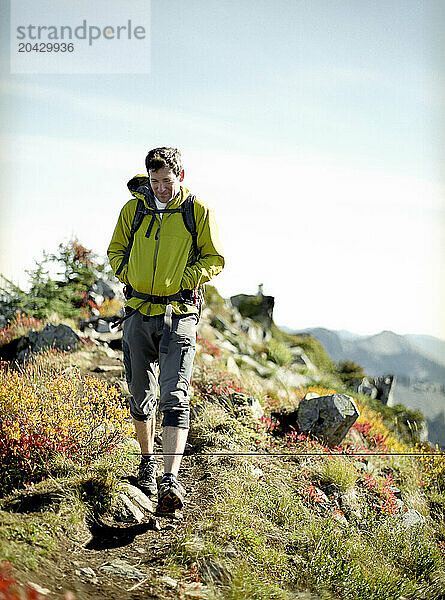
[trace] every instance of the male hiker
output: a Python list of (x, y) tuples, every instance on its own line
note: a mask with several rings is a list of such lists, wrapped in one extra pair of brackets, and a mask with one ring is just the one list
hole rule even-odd
[[(158, 494), (158, 513), (166, 513), (182, 507), (185, 491), (177, 477), (188, 434), (190, 414), (188, 393), (196, 345), (196, 331), (202, 296), (199, 286), (216, 276), (225, 266), (213, 212), (180, 184), (184, 178), (181, 155), (178, 149), (163, 147), (151, 150), (146, 157), (147, 176), (139, 174), (129, 181), (128, 187), (133, 196), (122, 209), (108, 249), (108, 256), (115, 275), (125, 284), (126, 303), (122, 342), (127, 381), (131, 395), (130, 411), (142, 453), (138, 477), (139, 485), (150, 495)], [(163, 414), (163, 431), (164, 473), (158, 489), (156, 475), (156, 460), (153, 453), (158, 374), (160, 388), (159, 409)]]

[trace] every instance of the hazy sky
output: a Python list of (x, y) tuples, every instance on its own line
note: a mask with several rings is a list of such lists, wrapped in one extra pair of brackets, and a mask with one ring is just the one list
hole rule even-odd
[(226, 253), (226, 269), (213, 282), (225, 297), (238, 293), (255, 293), (260, 282), (276, 299), (275, 322), (298, 329), (315, 325), (370, 334), (387, 328), (400, 333), (426, 333), (445, 338), (444, 239), (445, 216), (442, 150), (443, 49), (440, 45), (445, 23), (445, 3), (440, 1), (384, 0), (239, 1), (152, 0), (150, 74), (102, 74), (12, 75), (9, 68), (9, 2), (0, 0), (1, 24), (1, 237), (0, 272), (20, 283), (27, 281), (24, 272), (45, 249), (51, 251), (73, 235), (100, 255), (105, 254), (119, 211), (130, 196), (125, 184), (135, 173), (143, 173), (146, 151), (162, 144), (182, 149), (188, 188), (215, 209)]

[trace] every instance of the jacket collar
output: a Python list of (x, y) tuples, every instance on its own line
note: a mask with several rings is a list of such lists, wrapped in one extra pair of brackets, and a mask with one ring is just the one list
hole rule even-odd
[[(149, 183), (148, 176), (139, 174), (134, 177), (128, 182), (127, 187), (135, 198), (143, 200), (147, 208), (156, 208), (156, 205), (153, 192)], [(166, 205), (166, 208), (178, 208), (183, 203), (189, 192), (189, 190), (181, 185), (179, 191), (176, 196), (169, 201)]]

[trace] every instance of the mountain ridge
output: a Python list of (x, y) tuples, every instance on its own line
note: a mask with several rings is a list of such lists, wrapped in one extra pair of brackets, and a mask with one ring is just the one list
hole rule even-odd
[[(415, 344), (412, 340), (412, 333), (407, 336), (397, 334), (389, 330), (384, 330), (376, 334), (355, 337), (351, 331), (345, 337), (341, 332), (321, 327), (315, 327), (298, 330), (283, 328), (291, 333), (305, 333), (314, 337), (321, 343), (332, 360), (336, 362), (347, 360), (351, 360), (360, 364), (368, 374), (374, 377), (390, 373), (400, 377), (407, 377), (414, 379), (439, 383), (445, 386), (445, 365), (432, 357), (431, 353)], [(423, 345), (425, 348), (425, 338), (429, 338), (440, 347), (441, 340), (432, 336), (420, 336)]]

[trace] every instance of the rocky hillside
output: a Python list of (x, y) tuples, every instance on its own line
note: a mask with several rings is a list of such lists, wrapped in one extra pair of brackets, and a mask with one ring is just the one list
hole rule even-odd
[[(420, 444), (413, 424), (421, 425), (421, 414), (385, 406), (375, 399), (353, 392), (317, 339), (283, 333), (270, 320), (270, 301), (263, 314), (261, 298), (244, 298), (236, 307), (210, 287), (198, 332), (197, 354), (191, 388), (192, 422), (180, 476), (188, 494), (182, 513), (158, 517), (154, 505), (136, 486), (137, 450), (125, 405), (126, 388), (119, 333), (109, 333), (106, 319), (94, 319), (81, 329), (69, 321), (76, 337), (65, 343), (65, 354), (45, 350), (45, 341), (29, 329), (55, 331), (44, 323), (24, 325), (15, 349), (28, 358), (36, 349), (45, 352), (15, 371), (4, 362), (0, 374), (0, 394), (2, 421), (0, 457), (4, 474), (0, 512), (0, 557), (3, 561), (0, 590), (7, 597), (90, 600), (152, 598), (278, 599), (389, 600), (445, 598), (445, 458), (426, 444)], [(156, 445), (160, 467), (162, 430), (158, 427)], [(333, 417), (332, 406), (348, 408)], [(334, 398), (327, 413), (323, 398)], [(329, 433), (341, 431), (340, 439), (329, 438)], [(18, 340), (8, 329), (7, 341)], [(12, 596), (15, 580), (18, 596)]]
[(401, 336), (387, 330), (372, 336), (355, 336), (347, 332), (338, 332), (320, 328), (311, 328), (303, 331), (318, 339), (334, 362), (349, 360), (360, 364), (367, 374), (373, 377), (391, 375), (395, 376), (391, 397), (390, 404), (402, 404), (411, 409), (422, 411), (426, 419), (431, 442), (445, 448), (445, 371), (443, 351), (445, 344), (441, 340), (427, 336)]
[[(421, 380), (445, 384), (445, 368), (444, 363), (432, 358), (405, 336), (398, 335), (390, 331), (383, 331), (373, 336), (362, 336), (351, 339), (346, 339), (337, 332), (321, 328), (312, 328), (303, 330), (320, 341), (333, 361), (337, 362), (341, 360), (351, 360), (361, 365), (369, 375), (374, 377), (390, 373), (397, 376), (408, 377), (414, 380)], [(418, 336), (422, 341), (426, 336)]]

